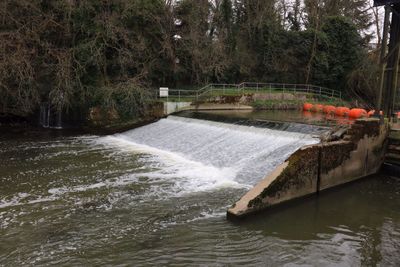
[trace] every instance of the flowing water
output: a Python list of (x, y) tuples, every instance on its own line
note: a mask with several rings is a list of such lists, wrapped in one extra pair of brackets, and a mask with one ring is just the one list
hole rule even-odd
[(25, 134), (15, 135), (4, 133), (0, 135), (0, 266), (43, 265), (72, 266), (76, 265), (169, 266), (203, 265), (208, 266), (235, 265), (268, 266), (321, 265), (400, 265), (400, 180), (380, 175), (330, 191), (282, 209), (255, 217), (238, 224), (226, 221), (225, 210), (250, 188), (301, 146), (318, 142), (312, 135), (320, 132), (322, 128), (289, 124), (270, 124), (253, 126), (171, 116), (155, 123), (119, 134), (109, 136), (77, 135), (54, 136)]

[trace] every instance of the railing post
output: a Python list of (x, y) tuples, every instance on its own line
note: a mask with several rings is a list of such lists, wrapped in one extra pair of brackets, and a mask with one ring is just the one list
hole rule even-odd
[(178, 91), (179, 97), (178, 98), (180, 103), (181, 101), (181, 90)]

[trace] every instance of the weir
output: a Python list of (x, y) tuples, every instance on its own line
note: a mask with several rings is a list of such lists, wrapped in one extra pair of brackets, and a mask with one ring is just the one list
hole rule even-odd
[[(199, 175), (212, 176), (218, 175), (220, 179), (228, 180), (246, 187), (253, 186), (268, 173), (281, 163), (296, 150), (303, 146), (318, 143), (318, 139), (309, 134), (294, 131), (290, 132), (281, 130), (275, 124), (274, 129), (241, 125), (174, 116), (170, 116), (154, 123), (113, 136), (117, 141), (126, 143), (141, 149), (145, 152), (161, 155), (170, 160), (175, 162), (177, 177), (183, 172), (200, 171)], [(286, 129), (287, 125), (281, 125), (282, 129)], [(305, 126), (309, 132), (311, 127)]]
[(189, 184), (207, 190), (226, 186), (242, 187), (250, 190), (245, 194), (226, 212), (229, 219), (241, 218), (264, 209), (298, 198), (307, 196), (376, 173), (384, 162), (389, 130), (388, 124), (376, 119), (359, 119), (349, 126), (334, 129), (291, 123), (233, 121), (227, 118), (227, 122), (204, 120), (219, 118), (214, 116), (186, 113), (190, 117), (170, 116), (154, 123), (113, 136), (112, 140), (132, 147), (136, 150), (162, 158), (164, 162), (168, 162), (167, 172), (171, 179), (189, 178)]

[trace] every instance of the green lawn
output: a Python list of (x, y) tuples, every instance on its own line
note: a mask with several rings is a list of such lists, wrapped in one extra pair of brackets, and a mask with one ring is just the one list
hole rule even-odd
[[(337, 98), (327, 97), (329, 96), (305, 92), (293, 89), (289, 89), (271, 88), (248, 89), (226, 88), (220, 88), (216, 89), (209, 89), (199, 95), (198, 100), (204, 100), (208, 99), (212, 97), (221, 96), (239, 96), (244, 94), (265, 93), (279, 94), (280, 93), (298, 93), (306, 96), (308, 102), (315, 103), (327, 104), (336, 105), (344, 105), (345, 102)], [(180, 92), (171, 90), (169, 97), (161, 98), (160, 100), (165, 102), (166, 101), (176, 102), (185, 101), (191, 102), (197, 100), (196, 97), (195, 92), (192, 91), (180, 90)], [(282, 101), (290, 101), (288, 100), (279, 100)]]

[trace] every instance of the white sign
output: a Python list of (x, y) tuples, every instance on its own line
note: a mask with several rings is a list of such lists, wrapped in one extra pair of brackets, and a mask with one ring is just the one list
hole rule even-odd
[(160, 87), (160, 97), (168, 97), (168, 89), (169, 91), (168, 87)]

